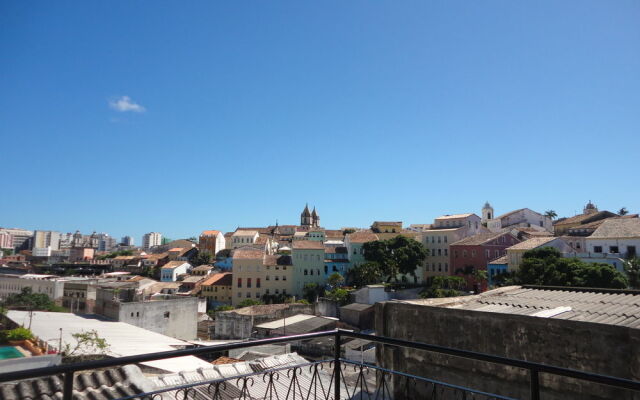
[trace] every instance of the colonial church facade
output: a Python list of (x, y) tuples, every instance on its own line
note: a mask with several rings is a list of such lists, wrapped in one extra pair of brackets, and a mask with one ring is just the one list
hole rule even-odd
[(307, 204), (301, 214), (300, 221), (300, 225), (303, 227), (311, 228), (311, 227), (315, 228), (320, 227), (320, 218), (314, 206), (313, 211), (309, 211), (308, 205)]

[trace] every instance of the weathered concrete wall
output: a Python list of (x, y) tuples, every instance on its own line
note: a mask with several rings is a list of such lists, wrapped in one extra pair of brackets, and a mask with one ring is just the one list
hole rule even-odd
[[(636, 380), (640, 379), (640, 366), (638, 346), (640, 342), (639, 330), (616, 326), (565, 320), (483, 312), (392, 302), (376, 304), (376, 331), (378, 335), (485, 353)], [(382, 367), (414, 374), (446, 382), (515, 398), (529, 398), (528, 372), (514, 368), (410, 349), (378, 345), (377, 358)], [(541, 373), (542, 399), (621, 399), (634, 398), (630, 392), (615, 390), (607, 387)], [(403, 385), (397, 384), (395, 398), (428, 398), (427, 387), (418, 386), (411, 394), (403, 394)]]
[(194, 297), (186, 297), (182, 299), (160, 300), (140, 302), (119, 303), (119, 321), (127, 323), (155, 332), (179, 339), (188, 340), (197, 339), (198, 305), (199, 299)]
[(217, 312), (215, 315), (215, 339), (243, 339), (251, 337), (254, 326), (264, 323), (298, 314), (307, 314), (314, 315), (314, 306), (302, 304), (290, 304), (288, 308), (279, 309), (267, 314), (254, 315), (248, 314), (244, 314), (234, 311)]
[(339, 305), (337, 302), (321, 298), (315, 303), (315, 307), (316, 315), (320, 316), (338, 318), (339, 316)]

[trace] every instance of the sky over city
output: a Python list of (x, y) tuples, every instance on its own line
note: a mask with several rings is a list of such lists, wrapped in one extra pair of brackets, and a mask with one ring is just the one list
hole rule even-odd
[(636, 1), (418, 1), (190, 1), (186, 2), (0, 1), (0, 127), (3, 180), (0, 199), (0, 226), (63, 231), (106, 232), (118, 237), (156, 231), (173, 238), (196, 236), (201, 230), (297, 223), (305, 203), (317, 207), (324, 227), (368, 226), (376, 219), (428, 224), (438, 215), (479, 211), (486, 200), (494, 206), (496, 215), (525, 206), (540, 212), (553, 208), (561, 217), (575, 215), (591, 199), (600, 209), (640, 211), (639, 165), (640, 86), (640, 2)]

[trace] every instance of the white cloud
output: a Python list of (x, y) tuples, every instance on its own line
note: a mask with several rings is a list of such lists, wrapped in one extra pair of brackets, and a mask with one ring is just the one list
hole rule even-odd
[(109, 106), (113, 109), (120, 112), (127, 112), (129, 111), (141, 113), (147, 111), (144, 107), (132, 101), (129, 96), (121, 96), (121, 97), (113, 99), (109, 101)]

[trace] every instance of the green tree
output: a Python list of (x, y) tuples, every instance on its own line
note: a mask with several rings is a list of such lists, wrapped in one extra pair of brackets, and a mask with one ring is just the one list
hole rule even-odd
[(397, 281), (397, 274), (410, 275), (414, 277), (414, 281), (418, 281), (415, 272), (417, 268), (427, 256), (427, 251), (419, 241), (399, 235), (391, 239), (368, 242), (363, 245), (365, 259), (370, 262), (376, 263), (387, 277), (387, 282), (392, 281)]
[(71, 357), (77, 359), (78, 357), (87, 358), (91, 358), (96, 355), (105, 355), (108, 351), (110, 347), (106, 340), (98, 335), (98, 331), (94, 330), (84, 331), (70, 335), (75, 339), (75, 344), (65, 343), (62, 349), (66, 358)]
[(325, 293), (325, 298), (336, 302), (340, 305), (344, 305), (349, 303), (350, 297), (350, 293), (348, 290), (341, 288), (335, 288), (330, 291)]
[(548, 210), (543, 214), (547, 217), (553, 220), (554, 219), (557, 217), (557, 213), (553, 210)]
[(31, 287), (23, 287), (20, 293), (9, 295), (4, 303), (7, 308), (21, 308), (33, 311), (39, 310), (42, 311), (58, 311), (59, 308), (56, 305), (45, 293), (33, 293)]
[(627, 215), (628, 213), (628, 211), (626, 207), (622, 207), (618, 212), (619, 215), (622, 216)]
[(347, 273), (347, 280), (351, 286), (362, 287), (370, 284), (374, 284), (382, 282), (384, 274), (383, 274), (382, 270), (378, 264), (373, 262), (368, 262), (351, 268)]
[(264, 303), (258, 300), (252, 299), (246, 299), (244, 300), (238, 304), (238, 308), (249, 307), (249, 306), (260, 305), (264, 304)]
[(199, 250), (197, 254), (190, 258), (189, 261), (191, 265), (196, 266), (210, 264), (214, 257), (213, 256), (209, 251), (203, 250)]
[(640, 288), (640, 258), (635, 257), (628, 260), (625, 260), (624, 265), (624, 269), (626, 273), (629, 280), (629, 284), (631, 288), (638, 289)]
[(344, 237), (345, 236), (348, 234), (350, 234), (356, 232), (356, 230), (352, 228), (347, 228), (345, 229), (344, 229), (342, 233)]
[(316, 283), (307, 283), (303, 288), (303, 298), (310, 303), (314, 303), (318, 297), (322, 297), (325, 291), (323, 287), (322, 287)]
[(342, 285), (343, 284), (345, 280), (343, 276), (337, 272), (332, 273), (328, 278), (328, 284), (331, 288), (335, 288)]
[(523, 284), (604, 288), (626, 288), (628, 284), (627, 278), (612, 266), (608, 264), (598, 263), (587, 263), (575, 258), (563, 258), (559, 250), (551, 247), (544, 247), (525, 252), (522, 263), (515, 276), (516, 283)]
[(436, 276), (429, 279), (427, 283), (428, 287), (419, 294), (423, 298), (432, 298), (455, 297), (465, 294), (462, 291), (465, 285), (465, 281), (462, 277), (456, 276)]

